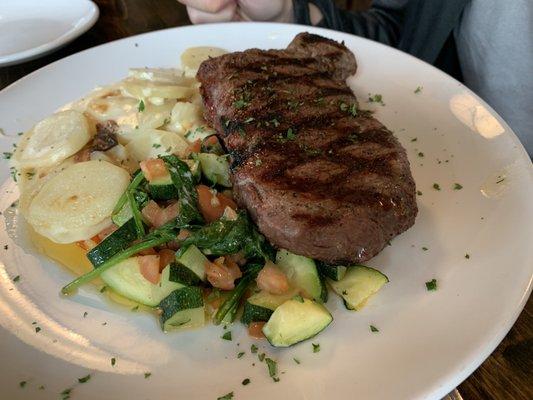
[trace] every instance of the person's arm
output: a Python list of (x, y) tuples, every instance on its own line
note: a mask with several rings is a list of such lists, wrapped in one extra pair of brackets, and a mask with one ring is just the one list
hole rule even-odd
[[(401, 36), (405, 13), (409, 0), (374, 0), (370, 9), (363, 12), (351, 12), (338, 8), (332, 0), (293, 0), (294, 16), (295, 22), (300, 24), (313, 25), (350, 33), (384, 43), (392, 46), (397, 47)], [(321, 20), (317, 21), (322, 16)]]

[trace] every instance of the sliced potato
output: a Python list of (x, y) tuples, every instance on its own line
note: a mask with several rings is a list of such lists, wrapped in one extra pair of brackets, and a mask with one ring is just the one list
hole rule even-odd
[(152, 103), (148, 102), (145, 104), (145, 108), (143, 112), (139, 112), (138, 119), (138, 126), (141, 128), (151, 128), (156, 129), (170, 122), (171, 112), (176, 103), (176, 100), (171, 99), (165, 101), (160, 105), (155, 105)]
[(98, 161), (94, 160), (71, 165), (47, 181), (31, 202), (27, 214), (27, 220), (38, 233), (57, 243), (70, 243), (91, 238), (110, 224), (110, 216), (115, 205), (130, 182), (130, 176), (126, 170), (105, 161)]
[(167, 127), (168, 130), (181, 134), (184, 134), (195, 126), (200, 126), (205, 124), (202, 115), (202, 110), (200, 106), (189, 102), (177, 102), (173, 108), (171, 114), (171, 120)]
[(181, 64), (185, 71), (187, 76), (194, 76), (196, 73), (201, 63), (205, 60), (211, 57), (217, 57), (227, 53), (227, 51), (223, 49), (215, 47), (192, 47), (185, 50), (181, 55)]
[(123, 81), (123, 89), (125, 94), (138, 99), (144, 99), (154, 97), (158, 97), (166, 99), (187, 99), (193, 94), (194, 90), (190, 86), (179, 85), (157, 82), (146, 81), (129, 78)]
[(138, 162), (150, 158), (154, 158), (159, 155), (176, 154), (180, 157), (185, 157), (189, 152), (189, 146), (187, 141), (181, 136), (175, 133), (161, 130), (151, 129), (138, 129), (131, 134), (131, 139), (125, 147), (132, 159)]
[(189, 86), (194, 83), (194, 79), (189, 78), (184, 76), (183, 72), (177, 69), (171, 68), (129, 68), (129, 77), (134, 78), (140, 80), (161, 83), (178, 85), (183, 86)]
[(29, 131), (22, 136), (17, 149), (13, 156), (12, 161), (15, 167), (20, 169), (27, 168), (36, 168), (49, 167), (59, 163), (77, 152), (86, 144), (90, 141), (92, 135), (89, 123), (83, 114), (78, 111), (69, 110), (59, 112), (48, 117), (37, 124)]
[(114, 92), (113, 94), (97, 97), (88, 102), (86, 108), (86, 113), (87, 113), (98, 122), (104, 122), (108, 120), (113, 120), (122, 127), (129, 127), (133, 128), (138, 125), (138, 110), (139, 100), (129, 97), (124, 96), (119, 92)]
[(28, 208), (31, 202), (46, 182), (56, 175), (58, 174), (74, 163), (74, 158), (70, 157), (59, 164), (55, 166), (36, 169), (23, 169), (19, 171), (18, 181), (17, 181), (20, 193), (19, 204), (19, 209), (23, 215), (27, 215)]

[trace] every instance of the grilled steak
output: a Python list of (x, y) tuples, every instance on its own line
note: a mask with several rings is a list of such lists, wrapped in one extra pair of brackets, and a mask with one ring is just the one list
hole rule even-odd
[(232, 156), (232, 176), (236, 201), (248, 210), (260, 230), (272, 244), (299, 254), (335, 264), (366, 261), (381, 251), (390, 239), (412, 226), (417, 212), (414, 183), (405, 151), (390, 131), (368, 113), (359, 109), (357, 100), (344, 81), (357, 70), (354, 56), (344, 45), (316, 35), (303, 33), (296, 36), (287, 49), (266, 51), (255, 49), (229, 54), (203, 61), (197, 74), (205, 107), (205, 119), (215, 128)]

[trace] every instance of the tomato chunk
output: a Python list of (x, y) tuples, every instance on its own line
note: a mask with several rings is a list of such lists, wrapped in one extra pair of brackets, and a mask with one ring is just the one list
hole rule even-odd
[(140, 272), (145, 279), (154, 284), (159, 283), (160, 277), (159, 267), (160, 263), (160, 255), (146, 255), (144, 256), (137, 256), (140, 268)]
[(248, 332), (251, 337), (258, 339), (263, 339), (264, 337), (264, 333), (263, 335), (262, 329), (265, 324), (265, 322), (261, 321), (263, 322), (253, 322), (249, 324), (248, 328)]
[(237, 206), (233, 200), (222, 194), (213, 192), (207, 185), (198, 185), (196, 189), (197, 189), (199, 204), (199, 208), (202, 215), (207, 222), (212, 222), (220, 218), (224, 213), (225, 208), (228, 207), (236, 211)]
[(148, 159), (140, 162), (140, 167), (146, 179), (151, 182), (160, 178), (167, 176), (169, 173), (165, 164), (162, 159)]

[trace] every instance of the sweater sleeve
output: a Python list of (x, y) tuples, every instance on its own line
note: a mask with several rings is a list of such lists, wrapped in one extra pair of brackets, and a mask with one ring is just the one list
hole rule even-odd
[(322, 21), (317, 25), (326, 28), (350, 33), (377, 41), (394, 47), (398, 47), (402, 31), (402, 27), (404, 22), (405, 12), (409, 0), (374, 0), (370, 9), (366, 11), (355, 13), (339, 9), (332, 0), (293, 0), (295, 22), (302, 24), (311, 25), (309, 10), (309, 3), (314, 4), (321, 12), (323, 16)]

